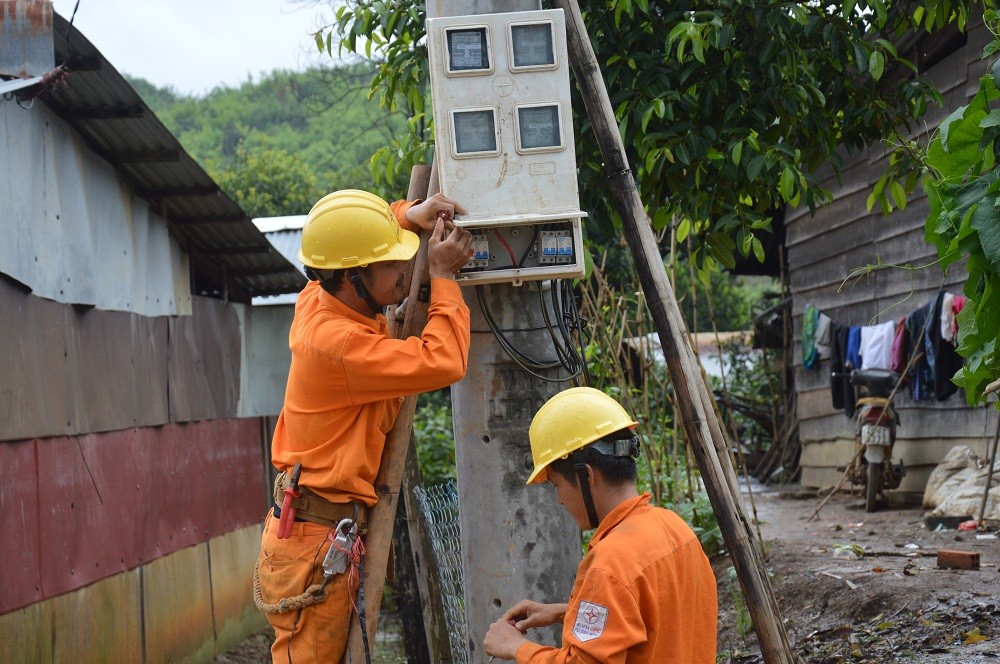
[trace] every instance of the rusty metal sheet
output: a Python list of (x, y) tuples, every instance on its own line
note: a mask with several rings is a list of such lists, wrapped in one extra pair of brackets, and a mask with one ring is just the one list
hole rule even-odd
[(264, 438), (265, 429), (259, 418), (220, 420), (213, 423), (213, 455), (209, 464), (211, 474), (217, 481), (212, 484), (213, 492), (212, 500), (208, 508), (210, 535), (214, 536), (262, 522), (266, 511), (272, 501), (269, 490), (265, 483), (266, 472), (261, 453), (263, 447), (269, 449), (270, 438)]
[(216, 631), (216, 648), (218, 652), (226, 652), (245, 640), (245, 635), (258, 632), (267, 627), (266, 615), (257, 609), (253, 601), (251, 584), (247, 583), (247, 570), (252, 570), (259, 554), (261, 535), (261, 528), (259, 524), (212, 539), (209, 545), (211, 571), (213, 623)]
[(18, 440), (46, 436), (68, 434), (71, 418), (72, 385), (66, 370), (64, 331), (65, 319), (64, 307), (56, 303), (29, 295), (8, 279), (0, 278), (0, 348), (8, 349), (0, 354), (0, 440)]
[[(121, 312), (105, 312), (90, 308), (67, 308), (67, 372), (78, 389), (71, 395), (74, 411), (72, 430), (76, 433), (87, 433), (122, 429), (141, 425), (138, 416), (140, 395), (144, 395), (147, 389), (155, 390), (155, 384), (139, 385), (136, 374), (131, 371), (133, 355), (132, 328), (129, 314)], [(164, 374), (163, 387), (164, 392), (166, 379)], [(99, 384), (100, 389), (92, 389)]]
[(37, 554), (41, 564), (43, 596), (52, 597), (135, 567), (142, 562), (140, 531), (150, 519), (150, 514), (140, 511), (142, 490), (134, 471), (150, 461), (148, 446), (137, 444), (136, 429), (117, 432), (73, 437), (51, 438), (37, 441), (38, 467), (36, 480), (39, 494), (39, 528), (43, 545)]
[(210, 662), (215, 654), (212, 614), (211, 577), (207, 545), (198, 545), (157, 560), (146, 566), (143, 571), (142, 614), (144, 622), (143, 639), (146, 662)]
[(41, 76), (55, 67), (55, 56), (53, 48), (53, 16), (51, 0), (0, 0), (0, 75), (12, 77), (27, 77)]
[(167, 357), (168, 322), (165, 317), (154, 318), (122, 313), (78, 308), (53, 302), (24, 292), (7, 279), (0, 280), (0, 347), (16, 348), (19, 352), (0, 354), (0, 440), (14, 440), (95, 432), (165, 424), (168, 412)]
[[(52, 597), (217, 536), (261, 522), (266, 507), (261, 450), (262, 425), (258, 419), (195, 422), (37, 441), (38, 476), (29, 467), (24, 474), (38, 485), (38, 535), (30, 553), (40, 562), (41, 596)], [(2, 547), (13, 546), (7, 537)]]
[(156, 515), (144, 525), (142, 535), (143, 549), (150, 559), (208, 539), (209, 514), (212, 509), (227, 510), (226, 504), (212, 505), (212, 482), (227, 479), (213, 477), (209, 470), (209, 464), (213, 454), (213, 432), (217, 426), (214, 421), (173, 424), (160, 428), (142, 430), (140, 439), (142, 446), (150, 449), (150, 462), (135, 471), (142, 474), (140, 482), (143, 487), (141, 499), (143, 514)]
[(169, 334), (169, 381), (175, 388), (170, 390), (170, 421), (175, 422), (209, 419), (224, 419), (236, 416), (239, 394), (242, 338), (238, 314), (227, 303), (204, 297), (195, 297), (193, 303), (193, 315), (189, 317), (175, 317), (170, 319)]
[(168, 336), (169, 321), (167, 317), (150, 317), (134, 315), (130, 317), (133, 344), (130, 371), (134, 376), (140, 396), (137, 402), (138, 411), (137, 426), (155, 426), (167, 423), (169, 419), (168, 357), (169, 353)]
[(41, 577), (38, 554), (41, 543), (38, 520), (39, 510), (35, 471), (36, 463), (36, 453), (35, 440), (13, 442), (0, 442), (0, 466), (3, 470), (4, 479), (0, 484), (0, 512), (3, 516), (3, 535), (0, 539), (0, 588), (0, 615), (39, 601), (42, 597)]
[(33, 661), (70, 662), (143, 662), (141, 594), (142, 574), (137, 570), (114, 576), (43, 603), (56, 628), (46, 637), (52, 641), (53, 659)]

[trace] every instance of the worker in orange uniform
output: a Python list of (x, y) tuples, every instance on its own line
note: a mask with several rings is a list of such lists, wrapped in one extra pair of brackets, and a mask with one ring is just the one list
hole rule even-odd
[[(446, 387), (465, 376), (470, 338), (470, 315), (454, 277), (472, 254), (470, 233), (452, 224), (453, 216), (466, 210), (440, 194), (418, 203), (398, 202), (391, 206), (374, 194), (348, 189), (323, 197), (310, 211), (302, 233), (300, 259), (310, 280), (298, 297), (289, 336), (292, 356), (284, 402), (272, 439), (272, 463), (280, 472), (275, 488), (276, 505), (266, 518), (255, 578), (255, 598), (277, 634), (271, 649), (273, 662), (339, 662), (345, 651), (358, 584), (356, 567), (329, 577), (320, 602), (307, 589), (324, 581), (323, 562), (340, 525), (346, 518), (354, 536), (363, 533), (367, 508), (378, 502), (374, 484), (385, 442), (405, 396)], [(427, 321), (421, 336), (404, 339), (388, 338), (384, 307), (402, 302), (409, 288), (408, 269), (419, 244), (418, 227), (432, 231), (428, 244), (430, 295)], [(307, 597), (290, 609), (278, 605), (282, 599)], [(289, 507), (282, 522), (282, 504)]]
[[(650, 505), (650, 493), (639, 494), (636, 487), (639, 441), (633, 430), (637, 424), (617, 401), (590, 387), (575, 387), (556, 394), (540, 408), (528, 429), (534, 467), (527, 484), (550, 481), (558, 499), (582, 529), (596, 528), (577, 573), (568, 604), (544, 604), (522, 599), (491, 625), (483, 643), (488, 655), (524, 664), (575, 662), (685, 664), (714, 664), (716, 660), (717, 590), (712, 568), (691, 528), (673, 512)], [(529, 628), (547, 626), (561, 622), (563, 626), (561, 648), (542, 646), (523, 636)]]

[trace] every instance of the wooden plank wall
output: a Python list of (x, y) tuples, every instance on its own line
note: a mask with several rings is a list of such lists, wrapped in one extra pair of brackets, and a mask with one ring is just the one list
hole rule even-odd
[[(823, 185), (833, 193), (834, 201), (811, 216), (806, 208), (795, 209), (786, 216), (789, 279), (794, 298), (796, 384), (802, 446), (802, 485), (821, 487), (833, 486), (842, 477), (842, 468), (854, 455), (853, 422), (832, 406), (829, 385), (829, 362), (825, 360), (809, 371), (801, 367), (801, 322), (807, 302), (844, 325), (870, 325), (900, 318), (930, 301), (940, 288), (960, 294), (966, 275), (962, 265), (953, 265), (944, 276), (937, 266), (920, 269), (885, 269), (860, 279), (848, 279), (852, 271), (877, 262), (918, 267), (936, 260), (936, 249), (924, 240), (924, 223), (928, 210), (927, 198), (918, 188), (905, 209), (886, 216), (865, 209), (872, 186), (886, 169), (887, 157), (880, 147), (862, 155), (846, 156), (840, 182), (828, 170)], [(908, 393), (896, 397), (901, 420), (894, 457), (903, 459), (910, 471), (899, 491), (922, 493), (929, 473), (953, 445), (966, 444), (983, 456), (996, 426), (996, 412), (991, 408), (968, 408), (961, 392), (944, 402), (911, 400)], [(934, 66), (928, 74), (942, 92), (946, 103), (942, 108), (931, 108), (912, 136), (924, 142), (941, 120), (972, 97), (986, 68), (980, 54), (990, 35), (980, 21), (970, 26), (967, 44)]]

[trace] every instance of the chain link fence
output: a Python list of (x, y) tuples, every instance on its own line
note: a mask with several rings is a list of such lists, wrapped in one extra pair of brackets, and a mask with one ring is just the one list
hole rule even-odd
[(419, 486), (413, 489), (429, 532), (441, 590), (453, 664), (468, 664), (468, 630), (464, 600), (464, 580), (461, 556), (461, 543), (459, 529), (459, 514), (457, 489), (453, 480), (445, 483), (424, 488)]

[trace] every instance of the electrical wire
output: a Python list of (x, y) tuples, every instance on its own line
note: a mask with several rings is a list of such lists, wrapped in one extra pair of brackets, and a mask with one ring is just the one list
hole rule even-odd
[(533, 227), (533, 231), (531, 239), (530, 239), (526, 248), (522, 254), (520, 259), (517, 264), (519, 268), (523, 267), (526, 259), (531, 252), (532, 248), (534, 247), (537, 240), (540, 224), (535, 224)]
[(80, 2), (80, 0), (76, 0), (68, 25), (65, 37), (65, 56), (63, 61), (60, 66), (64, 68), (71, 56), (70, 43), (70, 35), (72, 31), (75, 18)]
[(558, 360), (536, 360), (525, 354), (515, 346), (497, 324), (490, 310), (485, 298), (483, 286), (477, 285), (476, 289), (478, 302), (488, 325), (502, 347), (508, 355), (520, 365), (542, 370), (552, 369), (562, 365)]
[[(583, 348), (576, 345), (572, 332), (579, 329), (581, 325), (575, 300), (572, 296), (572, 287), (568, 282), (553, 281), (550, 287), (551, 304), (554, 312), (558, 314), (554, 325), (543, 292), (539, 288), (539, 302), (546, 329), (550, 334), (557, 357), (556, 359), (536, 359), (521, 351), (507, 336), (507, 332), (527, 331), (527, 329), (503, 330), (497, 324), (487, 303), (482, 285), (476, 287), (478, 303), (489, 328), (508, 357), (526, 372), (542, 381), (557, 383), (575, 382), (582, 376), (586, 383), (585, 363), (581, 354)], [(552, 378), (538, 372), (561, 368), (570, 374), (566, 377)], [(583, 338), (578, 334), (578, 340)]]
[(494, 228), (493, 231), (495, 235), (500, 242), (506, 249), (510, 258), (511, 262), (511, 266), (517, 266), (518, 262), (512, 249), (508, 242), (504, 239), (500, 233), (499, 229)]
[(586, 362), (583, 354), (592, 340), (592, 336), (583, 332), (587, 327), (587, 321), (580, 316), (578, 303), (573, 289), (572, 282), (568, 280), (559, 281), (559, 290), (554, 296), (558, 295), (560, 301), (555, 310), (564, 312), (559, 321), (559, 325), (567, 339), (572, 339), (574, 332), (576, 336), (576, 345), (570, 344), (574, 349), (579, 349), (577, 359), (582, 369), (583, 385), (589, 385), (590, 381), (586, 369)]
[[(554, 311), (561, 312), (561, 316), (557, 319), (557, 323), (564, 340), (565, 347), (571, 350), (572, 364), (578, 368), (576, 375), (582, 377), (581, 382), (585, 385), (589, 385), (589, 378), (586, 372), (586, 364), (583, 354), (590, 342), (589, 334), (585, 339), (583, 332), (586, 322), (579, 316), (579, 311), (571, 280), (561, 280), (552, 285), (551, 295)], [(572, 338), (576, 332), (576, 339)]]
[[(560, 334), (557, 338), (556, 332), (552, 325), (542, 289), (539, 289), (538, 293), (541, 312), (554, 347), (562, 365), (574, 376), (579, 375), (579, 371), (580, 363), (576, 361), (578, 356), (571, 350), (571, 345), (567, 344), (567, 338), (561, 325), (559, 326), (560, 330)], [(550, 288), (550, 293), (553, 305), (556, 305), (556, 298), (554, 294), (558, 288), (555, 282)]]

